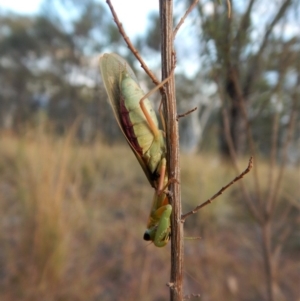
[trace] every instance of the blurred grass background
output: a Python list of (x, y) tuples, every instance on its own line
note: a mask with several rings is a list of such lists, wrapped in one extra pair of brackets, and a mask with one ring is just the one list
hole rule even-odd
[[(1, 223), (0, 240), (0, 300), (8, 301), (17, 300), (73, 300), (167, 300), (169, 293), (166, 284), (169, 278), (170, 257), (169, 246), (159, 249), (142, 240), (151, 204), (153, 191), (134, 156), (127, 145), (108, 146), (99, 141), (87, 145), (76, 142), (71, 131), (64, 137), (59, 137), (34, 129), (21, 137), (0, 134), (0, 216)], [(190, 293), (203, 293), (200, 300), (257, 300), (264, 294), (265, 288), (259, 230), (240, 196), (239, 185), (235, 184), (214, 202), (186, 220), (185, 227), (185, 237), (201, 237), (201, 239), (185, 239), (185, 292)], [(235, 176), (231, 166), (213, 154), (181, 156), (183, 212), (188, 211), (211, 196)], [(298, 210), (290, 210), (289, 224), (283, 225), (278, 219), (278, 233), (283, 230), (279, 227), (292, 227), (293, 231), (283, 248), (277, 280), (280, 285), (276, 300), (299, 300), (300, 243)], [(299, 167), (290, 167), (285, 176), (282, 195), (296, 195), (299, 190)], [(248, 176), (243, 180), (249, 188), (252, 184), (252, 177)], [(254, 162), (260, 165), (262, 174), (267, 168), (264, 162)], [(240, 162), (241, 169), (247, 167), (248, 157)], [(282, 197), (279, 202), (288, 202), (288, 198)], [(268, 184), (261, 182), (262, 187)]]

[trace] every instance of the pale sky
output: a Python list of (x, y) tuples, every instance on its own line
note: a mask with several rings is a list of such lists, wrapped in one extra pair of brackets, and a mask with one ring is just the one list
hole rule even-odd
[[(112, 0), (112, 3), (128, 35), (132, 36), (144, 32), (147, 24), (147, 15), (152, 11), (158, 11), (158, 1), (148, 0), (143, 1), (129, 0)], [(29, 14), (33, 14), (38, 12), (40, 4), (42, 3), (42, 0), (0, 0), (0, 9), (7, 9), (17, 13)], [(108, 7), (105, 0), (98, 0), (104, 3), (108, 10)], [(134, 11), (139, 13), (133, 14), (132, 10), (134, 6)]]
[[(148, 24), (148, 15), (152, 12), (158, 12), (159, 8), (159, 1), (149, 0), (138, 1), (134, 0), (111, 0), (117, 14), (127, 34), (131, 39), (145, 32)], [(42, 2), (42, 0), (0, 0), (0, 9), (10, 10), (17, 13), (26, 14), (32, 14), (37, 13)], [(186, 39), (184, 45), (180, 45), (177, 50), (177, 57), (181, 58), (177, 66), (177, 70), (180, 70), (182, 62), (189, 74), (193, 75), (196, 70), (197, 70), (198, 66), (195, 62), (197, 58), (194, 59), (190, 57), (186, 58), (181, 52), (185, 53), (190, 51), (193, 47), (192, 42)], [(180, 35), (185, 35), (185, 29), (189, 27), (189, 24), (196, 21), (191, 17), (186, 20), (181, 28), (176, 40), (180, 39)], [(151, 60), (146, 62), (153, 68), (158, 67)], [(110, 14), (109, 8), (105, 0), (97, 0), (105, 4), (104, 6), (106, 7)], [(178, 9), (184, 11), (179, 5)], [(155, 62), (158, 63), (157, 58), (155, 58)], [(186, 48), (189, 49), (187, 52)]]
[(37, 12), (39, 5), (41, 2), (41, 0), (29, 0), (25, 1), (19, 0), (10, 1), (4, 0), (0, 0), (0, 8), (3, 9), (7, 9), (16, 12), (20, 13), (29, 14)]

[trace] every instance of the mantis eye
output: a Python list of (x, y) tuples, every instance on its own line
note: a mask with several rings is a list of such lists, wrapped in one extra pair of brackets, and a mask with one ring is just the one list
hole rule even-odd
[(151, 239), (150, 234), (147, 232), (145, 232), (143, 238), (145, 241), (150, 241)]

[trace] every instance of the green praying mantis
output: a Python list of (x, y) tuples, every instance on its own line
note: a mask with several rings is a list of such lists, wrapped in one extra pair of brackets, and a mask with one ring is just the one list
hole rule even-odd
[[(127, 62), (115, 53), (107, 53), (100, 56), (100, 70), (106, 91), (116, 120), (128, 143), (140, 164), (150, 183), (155, 190), (153, 201), (147, 225), (147, 229), (144, 234), (144, 240), (153, 242), (155, 246), (162, 247), (166, 245), (170, 239), (171, 229), (171, 225), (170, 218), (173, 207), (169, 204), (167, 196), (164, 190), (168, 182), (168, 176), (166, 170), (166, 150), (165, 135), (163, 131), (159, 129), (156, 115), (150, 101), (144, 97), (144, 93), (140, 87), (137, 79), (133, 71)], [(160, 86), (167, 81), (166, 79)]]

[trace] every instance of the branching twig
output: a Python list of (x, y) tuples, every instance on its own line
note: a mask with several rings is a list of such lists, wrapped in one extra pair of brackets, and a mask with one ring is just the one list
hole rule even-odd
[(125, 32), (125, 31), (118, 17), (110, 0), (106, 0), (107, 3), (110, 9), (113, 16), (115, 22), (118, 28), (120, 33), (123, 37), (128, 47), (138, 60), (140, 62), (141, 66), (152, 80), (155, 85), (157, 85), (160, 83), (153, 73), (148, 67), (142, 58), (137, 50), (134, 46)]
[(187, 10), (184, 15), (180, 20), (176, 27), (175, 28), (173, 33), (173, 37), (175, 40), (175, 37), (179, 29), (184, 22), (189, 13), (190, 13), (199, 1), (200, 0), (194, 0), (194, 1)]
[(220, 195), (229, 187), (239, 180), (243, 178), (247, 173), (249, 173), (253, 166), (253, 159), (251, 156), (249, 160), (248, 166), (240, 175), (236, 177), (229, 183), (225, 186), (220, 189), (216, 194), (209, 199), (203, 203), (194, 208), (193, 210), (185, 214), (183, 214), (181, 218), (182, 222), (184, 222), (187, 217), (193, 214), (194, 214), (200, 209), (209, 204)]
[(192, 109), (183, 114), (178, 114), (176, 119), (178, 122), (179, 118), (180, 118), (184, 117), (197, 110), (197, 107), (196, 107)]

